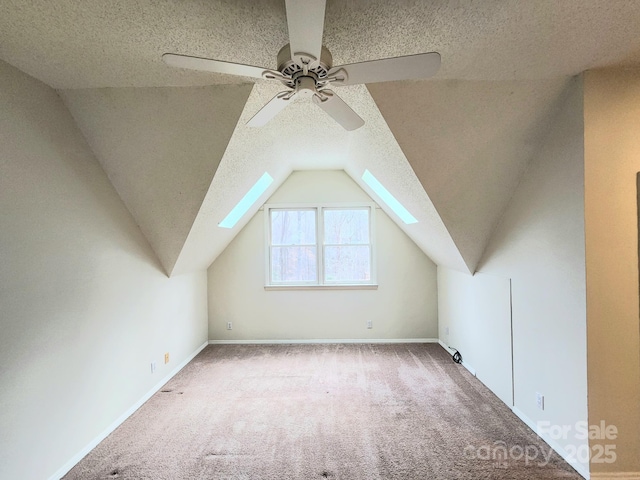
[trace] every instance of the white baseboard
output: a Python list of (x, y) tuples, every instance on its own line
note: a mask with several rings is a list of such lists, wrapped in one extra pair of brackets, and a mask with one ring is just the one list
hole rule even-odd
[(412, 338), (408, 339), (281, 339), (253, 340), (249, 339), (245, 340), (209, 340), (208, 344), (364, 344), (371, 343), (382, 344), (386, 343), (390, 344), (405, 343), (438, 343), (438, 339), (434, 338)]
[(610, 473), (604, 472), (595, 472), (591, 474), (591, 480), (595, 480), (599, 479), (606, 480), (616, 480), (620, 479), (631, 480), (640, 480), (640, 472), (614, 472)]
[[(586, 479), (589, 480), (590, 478), (589, 466), (578, 462), (573, 457), (568, 454), (562, 446), (548, 435), (543, 432), (541, 436), (535, 423), (519, 409), (515, 406), (511, 408), (514, 414), (517, 416), (557, 453), (573, 468)], [(592, 475), (591, 478), (595, 478)]]
[(49, 477), (49, 480), (58, 480), (66, 474), (93, 449), (119, 426), (151, 397), (159, 390), (174, 376), (183, 368), (199, 353), (209, 344), (206, 342), (199, 346), (193, 353), (177, 366), (167, 375), (155, 385), (141, 398), (127, 410), (102, 432), (68, 461), (57, 471), (53, 475)]
[[(477, 376), (476, 374), (476, 370), (463, 360), (462, 364), (473, 376)], [(441, 340), (438, 339), (438, 343), (446, 350), (452, 355), (456, 352), (452, 349), (448, 346)]]

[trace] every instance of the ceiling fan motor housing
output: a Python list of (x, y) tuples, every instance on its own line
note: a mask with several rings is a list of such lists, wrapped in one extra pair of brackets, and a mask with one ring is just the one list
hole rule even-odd
[[(287, 77), (294, 79), (303, 72), (303, 66), (293, 62), (289, 43), (278, 52), (277, 61), (278, 65), (277, 70)], [(319, 81), (327, 77), (329, 71), (333, 65), (332, 56), (329, 50), (325, 46), (321, 46), (321, 53), (319, 61), (310, 56), (306, 56), (309, 60), (309, 67), (308, 71), (316, 75)], [(304, 58), (304, 55), (299, 55)]]

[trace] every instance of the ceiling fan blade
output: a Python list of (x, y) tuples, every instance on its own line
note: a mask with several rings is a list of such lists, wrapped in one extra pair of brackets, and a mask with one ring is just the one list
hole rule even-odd
[(441, 61), (439, 52), (427, 53), (383, 59), (351, 64), (334, 67), (329, 72), (329, 76), (334, 75), (340, 77), (340, 69), (347, 72), (346, 78), (342, 81), (336, 81), (331, 84), (338, 86), (404, 80), (427, 78), (434, 75), (438, 71)]
[(165, 53), (162, 57), (163, 61), (168, 65), (173, 67), (227, 74), (248, 77), (263, 78), (263, 72), (273, 73), (269, 69), (258, 67), (204, 58), (170, 53)]
[(312, 98), (313, 102), (321, 108), (345, 129), (351, 131), (356, 129), (364, 125), (365, 121), (348, 106), (340, 97), (330, 90), (323, 90), (320, 94), (324, 97), (322, 98), (318, 95), (314, 95)]
[(274, 97), (264, 106), (247, 122), (247, 126), (252, 127), (262, 127), (272, 119), (287, 106), (292, 103), (297, 95), (297, 93), (292, 91), (284, 91), (279, 93)]
[(313, 57), (316, 61), (320, 59), (323, 35), (326, 0), (286, 0), (286, 12), (290, 46), (292, 58), (295, 63), (300, 63), (300, 53), (306, 53)]

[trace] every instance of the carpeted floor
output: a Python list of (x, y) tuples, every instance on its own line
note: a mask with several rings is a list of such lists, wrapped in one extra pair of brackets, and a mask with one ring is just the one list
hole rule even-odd
[(335, 345), (210, 345), (63, 478), (68, 479), (111, 479), (187, 480), (199, 479), (447, 479), (533, 479), (582, 478), (530, 430), (503, 403), (436, 344), (343, 344)]

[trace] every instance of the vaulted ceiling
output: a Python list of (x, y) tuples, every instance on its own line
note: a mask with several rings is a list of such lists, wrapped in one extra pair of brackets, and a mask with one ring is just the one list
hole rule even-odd
[(161, 61), (162, 53), (173, 52), (274, 68), (278, 50), (288, 42), (284, 1), (155, 0), (57, 0), (0, 0), (0, 58), (58, 90), (100, 163), (170, 275), (207, 267), (251, 217), (247, 215), (233, 230), (218, 229), (217, 224), (265, 170), (276, 179), (265, 198), (281, 184), (293, 169), (343, 169), (362, 186), (361, 173), (368, 168), (418, 219), (417, 225), (398, 224), (436, 263), (472, 273), (528, 162), (540, 147), (571, 82), (570, 78), (588, 69), (613, 66), (636, 66), (640, 61), (640, 2), (629, 0), (522, 0), (448, 1), (327, 0), (324, 43), (332, 52), (335, 65), (438, 50), (442, 57), (442, 67), (433, 79), (341, 87), (338, 92), (366, 122), (364, 127), (348, 133), (312, 104), (296, 102), (263, 128), (246, 127), (245, 122), (282, 87), (264, 81), (170, 68)]

